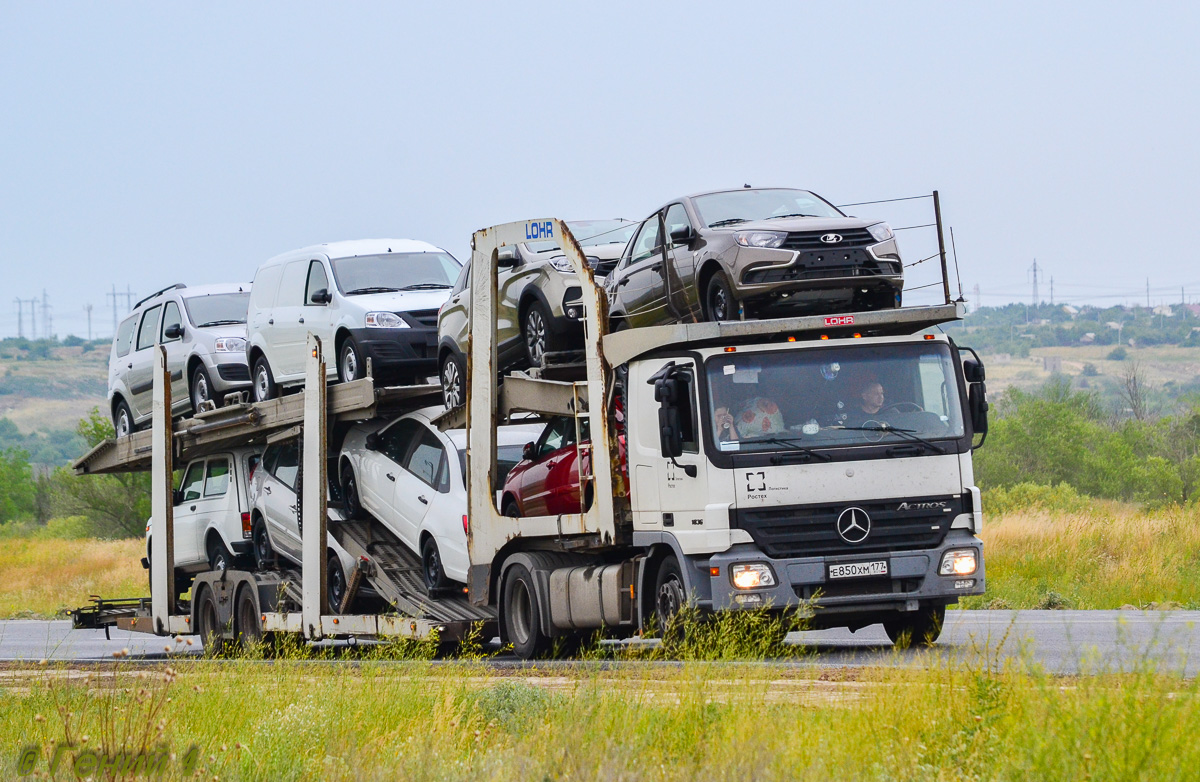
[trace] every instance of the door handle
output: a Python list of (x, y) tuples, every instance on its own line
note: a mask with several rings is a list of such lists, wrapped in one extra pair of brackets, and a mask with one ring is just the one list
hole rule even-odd
[(304, 317), (300, 317), (298, 321), (298, 322), (302, 324), (305, 322)]
[(275, 319), (271, 318), (268, 321), (269, 326), (274, 324), (274, 320)]
[(661, 271), (662, 267), (662, 264), (654, 264), (647, 269), (653, 272)]
[(128, 369), (132, 369), (133, 366), (132, 363), (128, 363), (127, 366)]
[(197, 506), (196, 505), (192, 505), (189, 509), (191, 511), (195, 511)]
[(268, 494), (271, 494), (271, 486), (267, 485), (263, 487), (263, 491)]
[(395, 478), (393, 474), (387, 472), (386, 476), (390, 481), (394, 482)]
[(422, 503), (428, 505), (429, 503), (426, 497), (422, 495), (418, 495), (418, 500)]
[(624, 286), (628, 284), (630, 278), (626, 277), (621, 279), (617, 282), (617, 286), (620, 287)]

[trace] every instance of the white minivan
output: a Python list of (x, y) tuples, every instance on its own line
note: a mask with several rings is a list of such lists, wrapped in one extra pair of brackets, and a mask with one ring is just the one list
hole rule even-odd
[(276, 398), (281, 388), (304, 382), (306, 337), (310, 331), (320, 337), (337, 361), (330, 361), (329, 378), (344, 382), (365, 377), (368, 357), (375, 377), (386, 382), (409, 382), (437, 374), (437, 315), (462, 267), (450, 253), (426, 242), (396, 239), (369, 239), (322, 244), (285, 253), (268, 260), (258, 270), (251, 293), (247, 326), (247, 360), (251, 368), (254, 401)]

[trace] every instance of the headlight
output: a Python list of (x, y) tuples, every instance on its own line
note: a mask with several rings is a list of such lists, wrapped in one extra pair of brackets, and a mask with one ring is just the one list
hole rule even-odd
[(566, 272), (570, 272), (574, 271), (570, 261), (566, 256), (555, 256), (549, 260), (550, 265), (558, 271)]
[(391, 312), (368, 312), (365, 317), (365, 326), (369, 328), (409, 328), (408, 324), (396, 314)]
[(735, 587), (741, 589), (753, 589), (753, 588), (774, 586), (776, 582), (772, 569), (765, 563), (735, 564), (730, 571), (732, 580)]
[(878, 223), (868, 227), (867, 230), (877, 242), (882, 242), (894, 237), (894, 232), (887, 223)]
[(974, 549), (948, 551), (943, 557), (938, 574), (945, 576), (964, 576), (974, 574), (977, 568), (977, 557)]
[(228, 337), (224, 338), (219, 338), (215, 340), (215, 352), (224, 352), (228, 353), (241, 352), (245, 352), (247, 342), (245, 338)]
[(735, 233), (734, 238), (739, 245), (747, 247), (772, 248), (779, 248), (787, 237), (787, 232), (757, 231), (741, 231)]

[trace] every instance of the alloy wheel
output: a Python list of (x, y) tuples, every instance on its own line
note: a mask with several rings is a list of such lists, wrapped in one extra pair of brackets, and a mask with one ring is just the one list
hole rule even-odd
[(442, 372), (442, 383), (445, 406), (450, 410), (463, 404), (461, 385), (462, 380), (455, 360), (451, 358), (446, 360)]
[(546, 324), (539, 311), (535, 308), (530, 310), (526, 318), (526, 341), (531, 362), (536, 366), (542, 365), (545, 353), (546, 337)]

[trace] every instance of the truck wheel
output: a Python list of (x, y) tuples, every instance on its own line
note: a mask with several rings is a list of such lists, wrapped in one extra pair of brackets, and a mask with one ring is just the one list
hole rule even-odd
[(674, 555), (670, 555), (660, 564), (655, 587), (655, 616), (663, 639), (669, 638), (678, 639), (682, 634), (679, 626), (679, 617), (686, 603), (686, 596), (681, 569)]
[(512, 644), (514, 653), (524, 660), (533, 659), (546, 651), (550, 641), (542, 630), (533, 578), (528, 568), (522, 564), (514, 564), (506, 574), (503, 593), (502, 613), (504, 641)]
[(339, 382), (350, 382), (364, 377), (365, 367), (360, 350), (355, 340), (351, 337), (346, 337), (339, 352), (338, 367)]
[(366, 513), (362, 507), (356, 479), (352, 466), (347, 463), (341, 472), (341, 485), (344, 507), (348, 518), (355, 520), (360, 520), (366, 517)]
[(191, 378), (190, 393), (193, 413), (199, 413), (203, 403), (213, 401), (213, 393), (211, 380), (204, 366), (200, 365), (196, 369)]
[(265, 356), (259, 356), (254, 363), (253, 372), (253, 397), (255, 402), (267, 401), (276, 397), (278, 393), (277, 387), (271, 370)]
[(219, 571), (223, 573), (233, 565), (233, 557), (223, 542), (219, 539), (214, 538), (208, 545), (208, 558), (210, 570)]
[(331, 613), (342, 613), (341, 607), (348, 587), (346, 575), (342, 567), (340, 559), (336, 553), (330, 551), (327, 561), (327, 598)]
[(263, 518), (259, 515), (254, 522), (252, 530), (252, 545), (256, 568), (261, 571), (273, 568), (276, 563), (276, 555), (271, 544), (268, 532)]
[(444, 359), (440, 371), (440, 379), (445, 407), (449, 410), (459, 406), (465, 404), (465, 370), (460, 359), (452, 353), (448, 353)]
[(430, 594), (446, 589), (449, 585), (449, 579), (445, 576), (439, 551), (436, 541), (432, 536), (428, 536), (421, 547), (422, 566), (425, 584)]
[(559, 341), (551, 328), (551, 319), (546, 307), (539, 301), (534, 301), (528, 308), (521, 324), (521, 332), (526, 348), (527, 357), (531, 367), (536, 368), (543, 366), (546, 353), (560, 349)]
[(904, 647), (911, 645), (933, 645), (940, 635), (945, 617), (945, 606), (921, 609), (914, 613), (900, 614), (883, 622), (886, 633), (894, 645)]
[(133, 422), (133, 418), (128, 404), (122, 399), (118, 403), (114, 412), (113, 421), (116, 438), (124, 437), (133, 433), (135, 429)]
[(730, 286), (724, 272), (718, 271), (710, 278), (706, 287), (704, 312), (708, 321), (712, 322), (733, 320), (736, 307)]
[(206, 654), (214, 654), (224, 650), (225, 640), (222, 636), (216, 600), (210, 588), (203, 586), (197, 601), (196, 616), (197, 627)]
[(243, 647), (248, 649), (261, 645), (271, 643), (273, 634), (267, 634), (263, 633), (261, 614), (251, 591), (252, 587), (248, 584), (243, 584), (239, 591), (235, 605), (235, 631)]

